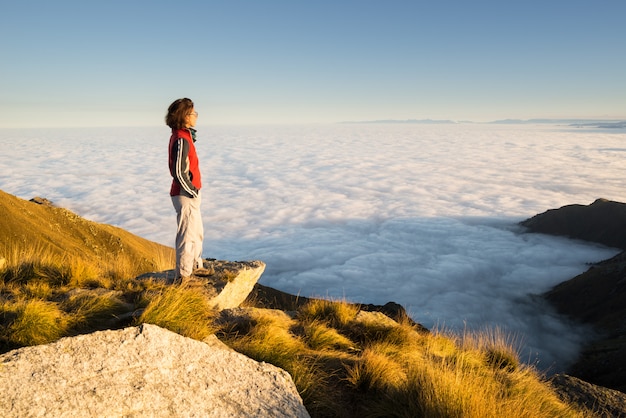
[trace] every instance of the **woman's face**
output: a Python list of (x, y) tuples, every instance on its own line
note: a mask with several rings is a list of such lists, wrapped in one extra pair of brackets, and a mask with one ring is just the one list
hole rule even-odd
[(185, 119), (186, 127), (195, 127), (198, 115), (198, 114), (193, 107), (188, 114), (187, 114)]

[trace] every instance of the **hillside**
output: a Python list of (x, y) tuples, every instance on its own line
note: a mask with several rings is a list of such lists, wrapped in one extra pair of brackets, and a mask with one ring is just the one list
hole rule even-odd
[[(220, 309), (210, 303), (216, 289), (213, 276), (200, 277), (192, 283), (175, 284), (163, 279), (173, 264), (173, 250), (112, 227), (85, 220), (67, 210), (26, 201), (0, 192), (0, 315), (0, 349), (9, 360), (19, 357), (13, 354), (38, 351), (23, 349), (41, 347), (43, 352), (60, 340), (71, 345), (98, 330), (122, 330), (120, 335), (149, 323), (197, 341), (219, 338), (228, 347), (258, 362), (271, 364), (289, 373), (311, 417), (413, 416), (418, 417), (477, 417), (494, 416), (585, 417), (626, 415), (624, 394), (569, 379), (549, 380), (532, 366), (522, 362), (511, 339), (497, 330), (456, 335), (440, 331), (429, 331), (407, 318), (403, 308), (391, 302), (383, 306), (355, 305), (342, 301), (301, 298), (258, 285), (241, 306)], [(120, 391), (111, 397), (128, 397), (131, 389), (140, 396), (144, 393), (123, 379), (115, 382)], [(48, 378), (48, 359), (37, 365), (42, 380)], [(179, 389), (193, 392), (193, 372)], [(12, 386), (18, 397), (23, 394), (19, 381)], [(237, 277), (222, 275), (220, 281), (237, 282)], [(174, 369), (189, 370), (191, 366), (176, 356), (183, 364)], [(154, 359), (154, 370), (161, 370), (159, 355)], [(116, 376), (133, 368), (127, 361), (128, 370), (116, 368)], [(118, 351), (108, 345), (100, 355)], [(76, 352), (91, 352), (93, 347), (80, 348)], [(237, 367), (232, 363), (220, 363), (225, 368)], [(54, 399), (66, 404), (62, 394)], [(164, 399), (166, 405), (173, 405), (172, 399)], [(246, 372), (227, 370), (235, 375)], [(3, 405), (13, 411), (10, 402)], [(103, 385), (110, 387), (108, 377)]]
[[(591, 324), (602, 336), (586, 347), (579, 360), (569, 373), (589, 382), (626, 392), (626, 302), (626, 251), (624, 251), (614, 257), (591, 266), (588, 271), (554, 287), (545, 296), (559, 311), (577, 320)], [(537, 215), (521, 223), (531, 232), (545, 233), (590, 241), (625, 250), (626, 246), (626, 204), (603, 199), (599, 199), (589, 205), (569, 205)]]
[(104, 265), (110, 263), (127, 265), (135, 275), (161, 268), (165, 265), (172, 265), (174, 258), (173, 249), (142, 238), (119, 228), (86, 220), (68, 210), (47, 204), (41, 204), (21, 199), (0, 190), (0, 258), (10, 259), (21, 253), (39, 252), (56, 257), (73, 257)]

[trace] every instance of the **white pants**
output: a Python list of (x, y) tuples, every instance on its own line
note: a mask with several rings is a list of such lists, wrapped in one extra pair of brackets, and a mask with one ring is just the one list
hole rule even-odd
[(197, 199), (183, 196), (171, 196), (172, 202), (177, 214), (177, 225), (178, 223), (176, 238), (176, 277), (187, 277), (191, 275), (194, 269), (202, 266), (203, 223), (202, 223), (200, 207), (201, 203), (201, 196), (199, 192)]

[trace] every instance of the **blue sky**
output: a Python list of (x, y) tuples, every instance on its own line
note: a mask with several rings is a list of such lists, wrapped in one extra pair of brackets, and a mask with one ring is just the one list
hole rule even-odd
[(161, 125), (168, 103), (179, 97), (192, 97), (200, 114), (199, 124), (313, 123), (381, 119), (442, 119), (482, 121), (509, 118), (585, 118), (626, 119), (626, 2), (621, 0), (571, 1), (368, 1), (241, 1), (131, 1), (22, 1), (4, 2), (0, 8), (0, 127), (104, 126)]

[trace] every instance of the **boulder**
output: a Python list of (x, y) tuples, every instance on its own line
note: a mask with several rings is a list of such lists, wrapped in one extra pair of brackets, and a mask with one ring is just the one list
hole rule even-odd
[[(210, 304), (218, 310), (235, 308), (241, 305), (251, 293), (265, 269), (266, 264), (259, 260), (249, 261), (231, 261), (207, 259), (203, 261), (203, 268), (196, 271), (193, 277), (195, 282), (203, 286), (206, 293), (210, 299)], [(169, 283), (173, 282), (175, 274), (174, 270), (166, 270), (168, 271), (146, 273), (136, 278), (161, 280)]]
[(101, 331), (90, 334), (64, 338), (54, 343), (18, 349), (0, 356), (0, 385), (2, 392), (0, 399), (0, 417), (46, 417), (51, 416), (112, 417), (169, 417), (174, 416), (197, 417), (309, 417), (291, 378), (287, 372), (269, 364), (255, 361), (230, 349), (213, 336), (203, 342), (187, 338), (153, 325), (145, 325), (113, 331)]
[(209, 259), (204, 261), (204, 267), (209, 273), (209, 275), (201, 278), (206, 280), (208, 285), (213, 287), (218, 294), (211, 301), (215, 308), (219, 310), (238, 307), (244, 302), (251, 292), (264, 271), (266, 264), (259, 260), (243, 262), (215, 260)]

